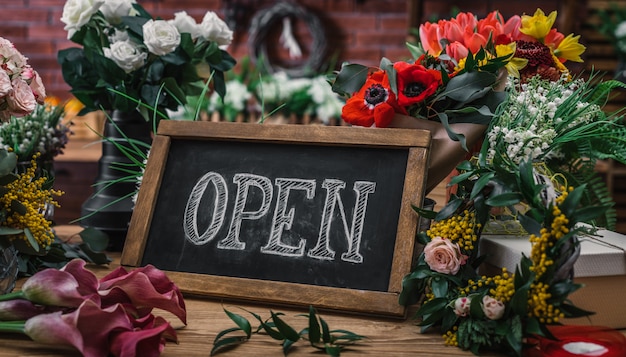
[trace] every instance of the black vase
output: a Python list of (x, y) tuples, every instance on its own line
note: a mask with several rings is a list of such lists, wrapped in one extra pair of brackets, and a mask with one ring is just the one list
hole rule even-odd
[[(147, 143), (151, 143), (151, 131), (152, 125), (150, 121), (146, 121), (138, 111), (125, 112), (114, 110), (104, 125), (104, 139), (102, 143), (102, 155), (99, 160), (98, 175), (95, 180), (94, 193), (82, 204), (80, 225), (84, 227), (91, 227), (106, 233), (109, 237), (109, 251), (122, 251), (134, 205), (132, 197), (137, 190), (137, 184), (134, 180), (121, 182), (115, 182), (128, 176), (128, 174), (113, 166), (120, 164), (131, 164), (134, 162), (116, 146), (113, 141), (125, 146), (129, 146), (125, 137), (141, 141)], [(140, 161), (144, 160), (140, 157), (136, 158)]]

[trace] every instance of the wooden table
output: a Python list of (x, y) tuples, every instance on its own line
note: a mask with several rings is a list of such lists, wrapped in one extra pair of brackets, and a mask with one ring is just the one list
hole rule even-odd
[[(473, 356), (472, 353), (444, 345), (441, 335), (437, 333), (420, 333), (420, 329), (412, 319), (403, 320), (351, 315), (327, 311), (318, 311), (319, 315), (326, 321), (331, 329), (344, 329), (368, 337), (343, 352), (341, 356), (416, 356), (425, 357), (456, 356)], [(197, 297), (185, 296), (188, 320), (186, 327), (174, 316), (155, 310), (155, 314), (164, 316), (177, 329), (179, 344), (168, 343), (165, 347), (162, 357), (176, 357), (209, 356), (216, 334), (235, 325), (224, 312), (224, 308), (248, 318), (254, 329), (258, 326), (255, 319), (241, 308), (254, 312), (265, 318), (269, 317), (270, 311), (285, 313), (284, 319), (298, 331), (307, 326), (307, 319), (297, 315), (307, 313), (305, 309), (252, 305), (248, 303), (226, 302)], [(19, 334), (0, 334), (0, 357), (32, 356), (81, 356), (76, 350), (36, 343)], [(217, 356), (282, 356), (281, 343), (264, 334), (256, 334), (247, 342), (230, 350), (217, 354)], [(299, 341), (287, 356), (326, 356), (310, 346), (304, 341)], [(90, 266), (91, 270), (100, 278), (119, 266), (120, 253), (108, 253), (114, 261), (108, 266)], [(69, 236), (81, 229), (74, 226), (62, 226), (57, 228), (57, 233), (61, 236)], [(485, 353), (481, 356), (493, 357), (501, 355)]]

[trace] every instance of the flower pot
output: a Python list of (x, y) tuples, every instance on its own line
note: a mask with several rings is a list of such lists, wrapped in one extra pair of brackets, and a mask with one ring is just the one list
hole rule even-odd
[[(462, 146), (460, 142), (451, 140), (444, 126), (440, 122), (426, 120), (399, 114), (396, 114), (389, 127), (428, 130), (431, 134), (431, 145), (429, 153), (429, 161), (426, 186), (426, 194), (430, 193), (437, 185), (445, 179), (454, 168), (470, 154)], [(450, 125), (452, 130), (465, 136), (467, 147), (471, 148), (480, 142), (487, 127), (486, 125), (469, 123), (456, 123)]]
[[(129, 112), (113, 111), (109, 119), (105, 123), (102, 146), (102, 156), (99, 161), (98, 174), (95, 180), (94, 193), (82, 204), (80, 226), (95, 228), (107, 234), (110, 240), (108, 250), (115, 251), (121, 251), (124, 245), (126, 235), (134, 206), (133, 196), (137, 189), (137, 182), (130, 180), (123, 180), (128, 174), (110, 165), (114, 164), (133, 164), (132, 160), (117, 148), (113, 141), (123, 144), (126, 142), (126, 137), (147, 143), (151, 143), (151, 133), (152, 123), (145, 120), (138, 111)], [(136, 158), (141, 162), (143, 158)]]

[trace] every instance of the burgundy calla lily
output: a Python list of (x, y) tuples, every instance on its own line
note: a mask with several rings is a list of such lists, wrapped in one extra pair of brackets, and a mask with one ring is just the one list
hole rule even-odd
[(109, 353), (110, 336), (113, 332), (132, 331), (133, 326), (121, 304), (102, 309), (92, 300), (85, 300), (76, 310), (66, 314), (59, 312), (48, 314), (41, 314), (27, 320), (24, 325), (24, 331), (32, 340), (43, 343), (61, 344), (74, 346), (86, 357), (107, 357)]
[(22, 299), (13, 299), (15, 300), (0, 301), (0, 321), (22, 321), (45, 312), (53, 312), (48, 310), (47, 307), (41, 305), (37, 305), (28, 300)]
[(128, 272), (122, 267), (120, 267), (100, 280), (100, 286), (98, 290), (102, 300), (102, 306), (107, 306), (116, 303), (131, 303), (141, 313), (140, 317), (150, 312), (154, 308), (158, 308), (170, 312), (176, 316), (186, 325), (186, 312), (185, 305), (182, 294), (177, 286), (160, 270), (151, 265), (148, 265)]
[(77, 307), (87, 299), (92, 299), (99, 304), (99, 297), (97, 293), (97, 288), (98, 284), (97, 277), (91, 272), (83, 268), (86, 263), (78, 258), (69, 262), (64, 268), (59, 270), (50, 268), (38, 272), (29, 278), (24, 284), (18, 293), (24, 298), (38, 304), (55, 306), (70, 307)]
[(143, 318), (134, 322), (135, 330), (131, 331), (123, 331), (115, 335), (112, 339), (110, 351), (114, 356), (125, 357), (132, 357), (140, 355), (146, 357), (159, 356), (164, 348), (166, 340), (177, 341), (176, 332), (170, 324), (162, 318), (150, 314)]

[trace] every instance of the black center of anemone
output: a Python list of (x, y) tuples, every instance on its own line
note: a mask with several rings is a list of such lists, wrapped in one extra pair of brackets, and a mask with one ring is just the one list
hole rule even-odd
[(383, 102), (387, 101), (387, 92), (385, 88), (380, 84), (374, 84), (368, 88), (365, 94), (364, 98), (366, 102), (370, 105), (374, 106)]
[(406, 85), (403, 91), (403, 94), (407, 97), (416, 97), (420, 95), (426, 88), (421, 84), (417, 82), (413, 82)]

